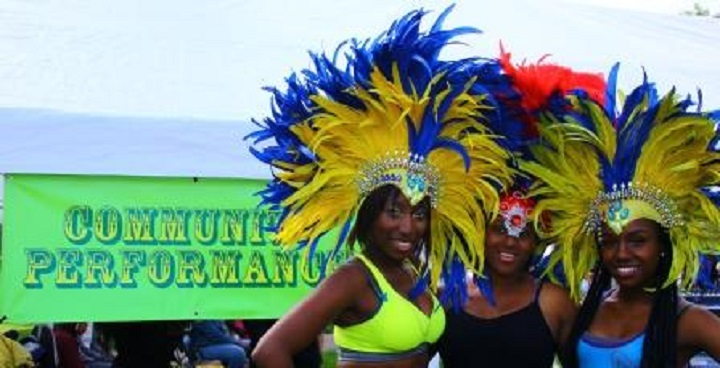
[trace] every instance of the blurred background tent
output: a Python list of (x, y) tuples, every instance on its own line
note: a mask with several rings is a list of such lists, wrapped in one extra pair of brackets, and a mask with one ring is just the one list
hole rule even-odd
[[(439, 0), (390, 2), (378, 0), (350, 1), (316, 0), (312, 1), (232, 0), (201, 2), (187, 0), (49, 1), (4, 0), (0, 6), (0, 173), (14, 172), (111, 174), (269, 178), (269, 171), (249, 156), (242, 138), (252, 127), (250, 118), (261, 118), (270, 112), (270, 95), (260, 89), (265, 85), (279, 85), (290, 72), (309, 66), (308, 50), (333, 52), (338, 42), (351, 37), (367, 38), (376, 35), (397, 17), (418, 6), (438, 13), (452, 2)], [(614, 62), (621, 61), (620, 85), (629, 87), (642, 80), (643, 67), (663, 91), (675, 86), (683, 93), (696, 93), (698, 86), (703, 89), (706, 107), (720, 107), (720, 18), (678, 15), (681, 7), (692, 11), (692, 1), (645, 1), (644, 9), (630, 10), (598, 5), (586, 1), (476, 0), (459, 2), (447, 21), (448, 26), (472, 25), (485, 32), (463, 38), (467, 45), (453, 46), (447, 56), (498, 55), (500, 39), (517, 60), (535, 60), (549, 53), (550, 60), (584, 70), (607, 72)], [(661, 4), (675, 6), (668, 14), (659, 14)]]

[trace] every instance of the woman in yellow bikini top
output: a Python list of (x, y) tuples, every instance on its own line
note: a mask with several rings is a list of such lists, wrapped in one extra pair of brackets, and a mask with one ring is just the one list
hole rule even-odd
[(263, 201), (281, 210), (275, 240), (284, 247), (306, 246), (312, 255), (321, 236), (339, 229), (335, 252), (341, 246), (358, 244), (362, 253), (336, 269), (305, 299), (273, 326), (256, 346), (251, 358), (259, 367), (292, 367), (292, 356), (311, 343), (330, 324), (336, 325), (335, 338), (340, 350), (339, 367), (428, 367), (428, 344), (436, 342), (444, 327), (444, 312), (432, 294), (449, 259), (461, 259), (470, 270), (482, 267), (482, 252), (471, 244), (483, 244), (486, 214), (499, 206), (494, 186), (509, 186), (513, 172), (507, 165), (509, 155), (482, 124), (490, 102), (472, 69), (483, 66), (479, 60), (440, 61), (439, 53), (457, 35), (474, 31), (469, 28), (443, 29), (441, 22), (448, 14), (450, 7), (427, 32), (418, 28), (425, 11), (414, 11), (399, 19), (379, 37), (366, 42), (350, 41), (334, 54), (347, 57), (337, 64), (335, 58), (314, 54), (314, 68), (287, 78), (287, 91), (275, 89), (273, 116), (257, 123), (264, 129), (250, 135), (258, 144), (252, 153), (273, 167), (273, 180), (262, 193)]
[(444, 330), (445, 320), (443, 309), (433, 294), (429, 295), (430, 303), (427, 299), (428, 295), (420, 296), (414, 300), (409, 300), (405, 293), (396, 290), (385, 278), (382, 272), (364, 255), (358, 255), (355, 262), (360, 263), (368, 270), (367, 283), (372, 289), (377, 301), (377, 305), (369, 318), (357, 324), (346, 326), (334, 325), (334, 340), (339, 349), (339, 361), (344, 362), (370, 362), (375, 363), (391, 361), (404, 357), (409, 357), (426, 352), (430, 344), (435, 343)]

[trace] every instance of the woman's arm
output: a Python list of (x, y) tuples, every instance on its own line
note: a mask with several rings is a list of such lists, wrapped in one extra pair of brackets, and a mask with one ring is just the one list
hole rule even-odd
[(550, 282), (546, 282), (541, 291), (539, 303), (544, 317), (552, 332), (556, 346), (559, 350), (564, 345), (571, 331), (578, 310), (577, 306), (571, 299), (567, 290)]
[(680, 317), (678, 324), (678, 343), (681, 350), (687, 349), (694, 352), (699, 350), (705, 352), (717, 361), (720, 361), (720, 318), (709, 311), (699, 306), (691, 305)]
[(361, 268), (348, 262), (321, 283), (315, 291), (275, 324), (260, 340), (252, 355), (252, 360), (260, 367), (271, 367), (275, 368), (292, 367), (292, 356), (307, 346), (339, 315), (356, 304), (357, 296), (362, 294), (365, 283), (365, 274)]

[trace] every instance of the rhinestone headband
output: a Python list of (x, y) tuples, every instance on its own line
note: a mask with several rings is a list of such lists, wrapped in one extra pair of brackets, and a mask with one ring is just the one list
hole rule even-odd
[(619, 203), (624, 200), (640, 200), (650, 205), (660, 216), (660, 224), (665, 228), (669, 229), (675, 226), (684, 224), (682, 217), (679, 213), (673, 200), (666, 195), (662, 190), (646, 183), (630, 183), (613, 184), (611, 192), (599, 192), (592, 204), (587, 218), (584, 224), (585, 233), (599, 233), (602, 223), (607, 220), (604, 216), (604, 208), (607, 208), (607, 216), (613, 218), (617, 217), (621, 218), (626, 218), (630, 215), (627, 208), (620, 206)]
[(439, 173), (436, 167), (426, 162), (423, 156), (406, 152), (396, 151), (392, 153), (387, 153), (379, 159), (370, 162), (363, 166), (359, 172), (357, 179), (358, 189), (363, 198), (375, 189), (381, 186), (390, 184), (399, 188), (414, 206), (424, 198), (429, 195), (432, 208), (437, 208), (437, 196), (439, 185)]

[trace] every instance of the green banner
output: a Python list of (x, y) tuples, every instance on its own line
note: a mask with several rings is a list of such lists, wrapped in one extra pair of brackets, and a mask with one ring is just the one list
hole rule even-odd
[[(320, 265), (327, 261), (336, 237), (329, 236), (309, 261), (302, 252), (286, 252), (272, 243), (272, 234), (265, 229), (277, 221), (278, 213), (256, 208), (259, 198), (253, 194), (264, 187), (265, 181), (254, 180), (205, 178), (164, 178), (111, 176), (33, 175), (15, 174), (5, 176), (5, 207), (0, 278), (0, 314), (12, 322), (29, 323), (71, 321), (99, 321), (275, 318), (282, 315), (317, 284), (320, 274)], [(341, 254), (329, 261), (328, 273), (345, 255)]]

